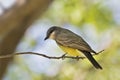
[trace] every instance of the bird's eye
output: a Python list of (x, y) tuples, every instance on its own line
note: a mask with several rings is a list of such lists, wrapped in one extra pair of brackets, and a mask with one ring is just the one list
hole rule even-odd
[(53, 30), (49, 32), (51, 33), (50, 34), (54, 31)]
[(51, 29), (53, 30), (50, 30), (49, 34), (50, 34), (56, 29)]

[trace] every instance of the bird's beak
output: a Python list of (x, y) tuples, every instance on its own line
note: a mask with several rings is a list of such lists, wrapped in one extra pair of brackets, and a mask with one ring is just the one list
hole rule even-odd
[(43, 39), (46, 40), (48, 39), (48, 36), (47, 36)]

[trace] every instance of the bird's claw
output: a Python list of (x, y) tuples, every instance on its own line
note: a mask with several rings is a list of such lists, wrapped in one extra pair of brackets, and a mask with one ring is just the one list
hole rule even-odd
[(75, 57), (78, 62), (80, 58), (79, 57), (79, 56), (77, 56)]
[(63, 61), (65, 58), (66, 53), (61, 56)]

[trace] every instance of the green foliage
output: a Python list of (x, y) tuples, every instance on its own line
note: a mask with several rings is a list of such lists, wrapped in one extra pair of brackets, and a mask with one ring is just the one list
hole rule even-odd
[[(110, 38), (105, 41), (104, 39), (104, 44), (106, 47), (105, 51), (99, 55), (95, 56), (96, 60), (102, 65), (103, 69), (104, 70), (98, 70), (93, 67), (89, 62), (87, 59), (78, 61), (70, 60), (72, 59), (66, 60), (64, 61), (59, 69), (59, 70), (54, 76), (50, 76), (44, 73), (39, 74), (33, 73), (35, 72), (30, 71), (29, 67), (26, 68), (25, 66), (23, 67), (24, 66), (20, 67), (23, 69), (20, 71), (26, 71), (30, 72), (28, 73), (31, 77), (31, 79), (36, 80), (120, 80), (120, 75), (119, 77), (120, 71), (119, 72), (120, 64), (120, 27), (117, 27), (112, 16), (113, 15), (110, 9), (103, 5), (104, 1), (101, 0), (97, 2), (93, 2), (96, 0), (55, 0), (52, 5), (43, 17), (43, 18), (47, 18), (50, 21), (56, 23), (54, 24), (58, 24), (62, 25), (66, 23), (71, 24), (75, 26), (84, 27), (84, 25), (89, 24), (93, 25), (94, 28), (95, 26), (95, 32), (100, 32), (100, 34), (96, 36), (101, 38), (98, 39), (103, 40), (101, 39), (105, 38), (105, 32), (109, 34), (110, 36)], [(33, 46), (37, 43), (30, 41), (32, 47)], [(16, 76), (15, 78), (14, 76), (14, 80), (17, 80)], [(14, 71), (12, 75), (12, 76), (15, 75)], [(24, 61), (21, 63), (19, 64), (24, 64)], [(110, 42), (108, 45), (107, 42)], [(20, 72), (19, 70), (17, 73)], [(91, 35), (90, 37), (92, 38)], [(93, 29), (92, 27), (91, 29)], [(43, 65), (42, 67), (44, 67)]]
[(75, 25), (81, 27), (85, 24), (90, 24), (94, 25), (97, 30), (105, 30), (110, 27), (114, 25), (114, 22), (111, 11), (106, 7), (103, 5), (102, 4), (103, 2), (102, 1), (100, 2), (94, 3), (94, 1), (91, 1), (91, 2), (88, 0), (87, 1), (83, 0), (56, 0), (53, 4), (49, 11), (48, 11), (47, 15), (49, 15), (48, 18), (49, 16), (52, 21), (53, 19), (53, 22), (58, 23), (62, 22), (61, 23), (61, 24), (68, 23), (74, 24)]
[[(69, 23), (76, 26), (83, 27), (85, 26), (83, 25), (89, 24), (93, 25), (95, 27), (97, 32), (103, 33), (102, 37), (99, 36), (101, 40), (102, 39), (104, 35), (104, 32), (107, 32), (112, 35), (111, 36), (110, 40), (104, 42), (106, 45), (107, 46), (105, 51), (101, 55), (95, 56), (100, 64), (103, 66), (103, 70), (97, 70), (92, 67), (87, 60), (85, 61), (78, 62), (73, 64), (71, 62), (67, 62), (63, 65), (62, 66), (62, 70), (57, 74), (56, 80), (114, 80), (120, 80), (120, 75), (119, 77), (120, 71), (119, 72), (120, 62), (120, 43), (120, 39), (119, 35), (120, 33), (120, 29), (119, 27), (117, 28), (112, 15), (113, 15), (110, 9), (104, 5), (103, 6), (104, 1), (99, 1), (95, 3), (94, 1), (90, 0), (56, 0), (48, 12), (49, 16), (48, 17), (54, 22), (60, 24)], [(106, 42), (111, 41), (111, 42), (108, 46), (106, 43)], [(86, 66), (87, 65), (89, 66)], [(67, 74), (69, 75), (66, 75)]]

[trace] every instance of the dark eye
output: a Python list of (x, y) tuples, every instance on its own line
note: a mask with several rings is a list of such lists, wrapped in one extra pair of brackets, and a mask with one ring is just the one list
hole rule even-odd
[(47, 35), (50, 36), (50, 34), (55, 30), (50, 29), (49, 31), (48, 29)]
[(49, 34), (51, 34), (55, 29), (56, 28), (52, 28), (49, 30)]
[(54, 31), (58, 28), (54, 26), (55, 27), (51, 27), (48, 31), (47, 34), (48, 36)]
[(49, 33), (51, 34), (54, 30), (51, 30)]

